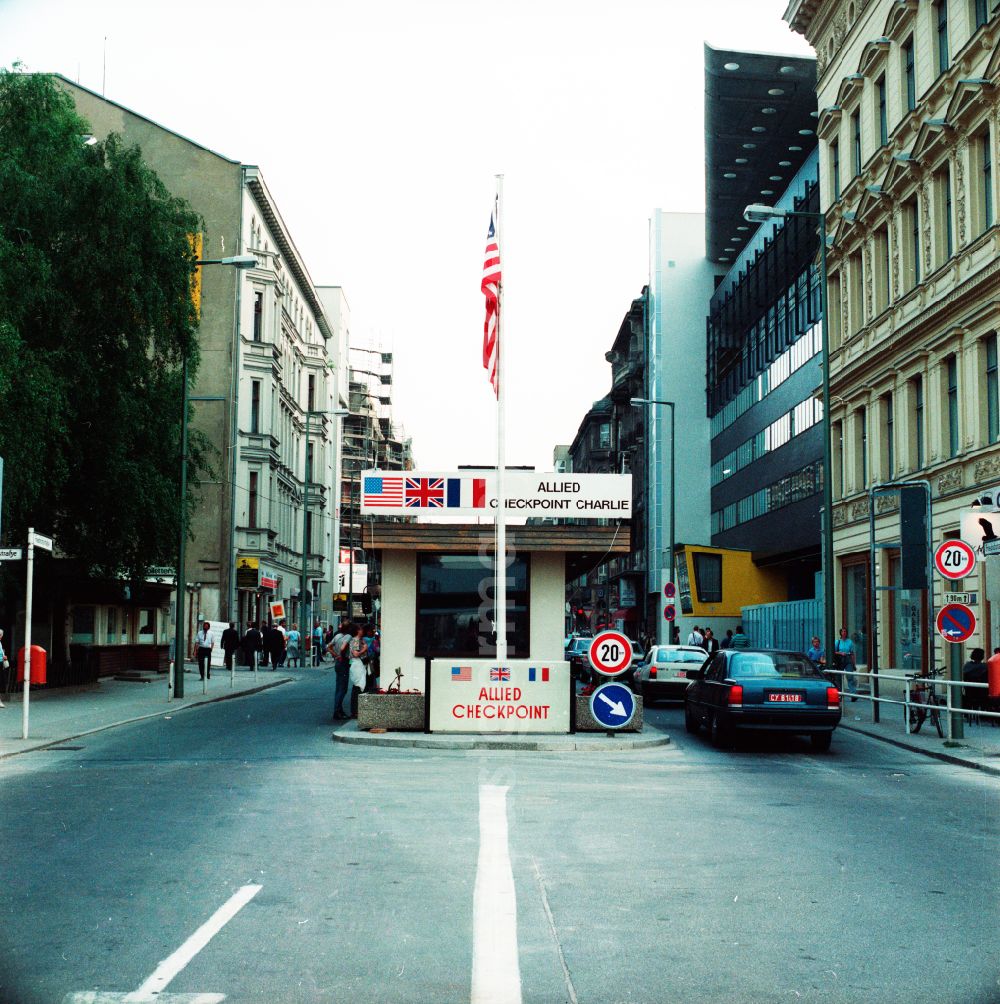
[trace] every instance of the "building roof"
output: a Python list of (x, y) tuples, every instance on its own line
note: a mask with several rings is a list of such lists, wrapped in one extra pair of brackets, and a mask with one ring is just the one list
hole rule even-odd
[(743, 219), (743, 210), (751, 203), (771, 204), (801, 167), (816, 143), (816, 60), (809, 58), (716, 49), (705, 45), (706, 255), (712, 262), (729, 262), (757, 228)]

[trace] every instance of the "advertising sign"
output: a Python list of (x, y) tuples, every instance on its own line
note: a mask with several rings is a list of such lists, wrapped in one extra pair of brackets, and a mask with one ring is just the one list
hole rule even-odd
[(433, 659), (430, 672), (430, 728), (433, 732), (513, 733), (568, 733), (570, 725), (570, 667), (566, 661), (509, 660), (501, 664), (494, 660)]
[(236, 560), (236, 583), (237, 589), (256, 590), (259, 584), (259, 557), (241, 556)]
[(995, 547), (1000, 546), (1000, 512), (979, 509), (975, 509), (963, 510), (961, 520), (961, 539), (972, 547), (978, 557), (997, 552)]
[[(361, 484), (361, 513), (371, 515), (402, 515), (438, 518), (491, 516), (497, 505), (494, 472), (407, 472), (370, 470), (363, 474)], [(631, 475), (603, 474), (551, 474), (509, 470), (505, 476), (505, 510), (509, 516), (539, 516), (580, 519), (631, 518)]]
[(272, 619), (277, 620), (285, 619), (286, 615), (284, 605), (282, 601), (279, 601), (270, 603), (270, 611)]
[[(348, 563), (339, 563), (338, 570), (336, 592), (343, 593), (351, 592), (358, 593), (363, 593), (368, 585), (368, 565), (355, 562), (353, 567)], [(347, 585), (350, 579), (351, 585)]]

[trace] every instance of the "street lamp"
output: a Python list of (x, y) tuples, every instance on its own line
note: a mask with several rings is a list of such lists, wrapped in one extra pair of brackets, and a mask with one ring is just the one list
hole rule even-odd
[(308, 556), (307, 534), (309, 501), (309, 486), (312, 474), (309, 452), (310, 418), (317, 416), (345, 417), (350, 413), (345, 408), (334, 410), (306, 410), (305, 415), (305, 445), (303, 490), (302, 567), (300, 583), (300, 592), (303, 650), (305, 650), (304, 640), (312, 637), (312, 628), (309, 607), (307, 601), (307, 578)]
[(826, 214), (822, 212), (796, 211), (752, 203), (744, 211), (744, 218), (750, 223), (761, 223), (776, 219), (803, 218), (818, 221), (820, 229), (820, 299), (822, 354), (823, 462), (822, 564), (824, 584), (824, 617), (825, 651), (830, 665), (835, 647), (834, 604), (834, 570), (832, 486), (832, 431), (830, 415), (830, 357), (827, 292), (827, 237)]
[[(190, 396), (188, 384), (188, 352), (183, 352), (182, 378), (181, 455), (180, 522), (176, 585), (173, 697), (184, 697), (184, 664), (185, 660), (184, 615), (186, 587), (186, 502), (188, 447), (188, 410), (190, 401), (225, 401), (225, 396)], [(240, 255), (225, 258), (208, 260), (200, 259), (193, 262), (194, 266), (224, 264), (243, 270), (256, 267), (258, 260), (251, 255)]]
[[(670, 436), (670, 506), (669, 529), (669, 547), (670, 551), (669, 568), (670, 581), (674, 583), (675, 519), (676, 485), (675, 478), (675, 402), (657, 399), (636, 398), (630, 398), (630, 404), (634, 407), (640, 407), (648, 405), (658, 405), (670, 408), (671, 427)], [(662, 628), (662, 618), (657, 617), (657, 636), (661, 636)], [(673, 640), (668, 637), (667, 645)]]

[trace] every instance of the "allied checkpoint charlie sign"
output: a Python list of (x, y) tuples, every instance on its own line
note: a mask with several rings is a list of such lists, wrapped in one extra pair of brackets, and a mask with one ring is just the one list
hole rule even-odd
[(430, 696), (430, 730), (446, 732), (511, 732), (568, 733), (570, 728), (570, 668), (567, 662), (544, 662), (536, 660), (508, 660), (502, 665), (490, 660), (437, 660), (431, 663)]
[[(429, 515), (479, 517), (492, 515), (497, 506), (496, 477), (494, 472), (401, 472), (365, 471), (361, 484), (361, 512), (370, 515)], [(505, 511), (510, 516), (553, 516), (577, 519), (631, 518), (632, 487), (630, 475), (540, 473), (508, 470), (504, 479)]]

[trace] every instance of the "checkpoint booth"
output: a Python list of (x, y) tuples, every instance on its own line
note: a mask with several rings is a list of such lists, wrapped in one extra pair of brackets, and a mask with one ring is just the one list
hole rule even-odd
[[(491, 523), (390, 522), (374, 519), (364, 527), (364, 547), (380, 554), (382, 573), (380, 684), (383, 691), (397, 684), (413, 708), (406, 725), (373, 715), (372, 708), (402, 708), (401, 698), (393, 695), (362, 695), (358, 727), (406, 728), (446, 732), (562, 732), (603, 729), (578, 710), (587, 700), (577, 697), (564, 656), (566, 584), (604, 560), (630, 552), (630, 533), (627, 519), (612, 525), (535, 523), (507, 527), (508, 658), (497, 664), (493, 626), (494, 528)], [(641, 729), (641, 715), (630, 730)]]

